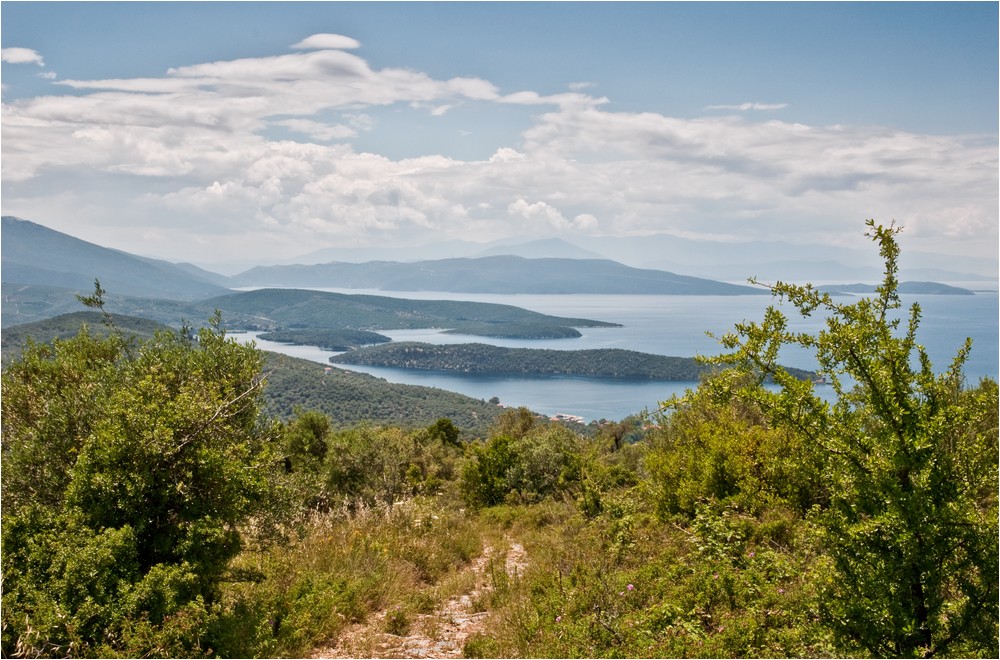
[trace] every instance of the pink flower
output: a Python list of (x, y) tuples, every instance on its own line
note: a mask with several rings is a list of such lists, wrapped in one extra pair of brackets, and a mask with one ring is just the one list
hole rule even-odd
[(749, 557), (751, 558), (755, 557), (755, 551), (750, 551), (748, 554)]
[(623, 591), (621, 592), (619, 592), (620, 597), (625, 595), (625, 592)]
[(555, 622), (557, 623), (561, 622), (562, 618), (561, 615), (560, 615), (555, 618)]
[(634, 585), (630, 583), (629, 583), (626, 588), (629, 592), (630, 591), (634, 590)]
[(778, 594), (782, 594), (786, 592), (785, 591), (783, 588), (778, 588), (777, 592)]

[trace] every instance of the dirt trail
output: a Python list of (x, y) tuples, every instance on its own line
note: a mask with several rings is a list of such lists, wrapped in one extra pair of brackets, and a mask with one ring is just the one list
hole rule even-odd
[[(480, 607), (486, 600), (489, 579), (488, 570), (493, 551), (489, 546), (465, 570), (471, 573), (473, 587), (464, 593), (446, 600), (431, 613), (415, 615), (405, 637), (386, 633), (388, 610), (375, 613), (365, 623), (354, 624), (343, 631), (335, 647), (317, 649), (311, 656), (316, 658), (462, 658), (465, 641), (472, 635), (483, 630), (489, 613)], [(523, 571), (527, 563), (523, 545), (510, 542), (506, 555), (506, 572), (510, 575)]]

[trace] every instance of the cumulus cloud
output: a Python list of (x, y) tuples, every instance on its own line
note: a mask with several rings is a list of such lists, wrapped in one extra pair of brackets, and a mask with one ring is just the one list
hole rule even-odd
[(35, 64), (39, 66), (44, 66), (44, 61), (42, 56), (36, 51), (32, 49), (19, 47), (12, 47), (0, 49), (0, 61), (13, 64)]
[(321, 33), (310, 36), (291, 46), (294, 49), (335, 49), (339, 50), (348, 49), (356, 49), (361, 46), (360, 42), (353, 38), (337, 34), (325, 33)]
[(729, 110), (748, 111), (753, 110), (762, 111), (766, 111), (783, 109), (788, 107), (788, 103), (773, 103), (746, 102), (739, 104), (733, 104), (711, 105), (705, 107), (709, 110)]
[(283, 126), (291, 130), (321, 141), (328, 141), (356, 137), (357, 131), (353, 127), (341, 124), (328, 124), (306, 119), (289, 119), (273, 122), (277, 125)]
[[(212, 260), (222, 243), (291, 256), (314, 246), (382, 241), (396, 244), (437, 239), (576, 232), (638, 235), (664, 231), (691, 237), (759, 238), (762, 221), (771, 235), (789, 238), (855, 236), (864, 217), (895, 218), (930, 247), (947, 240), (959, 251), (997, 242), (997, 152), (995, 137), (924, 135), (884, 128), (824, 127), (738, 115), (692, 117), (614, 110), (607, 99), (582, 93), (590, 85), (574, 83), (568, 93), (545, 95), (529, 89), (506, 94), (488, 80), (468, 76), (443, 80), (405, 68), (375, 69), (328, 35), (313, 35), (295, 46), (303, 52), (174, 67), (162, 77), (57, 81), (75, 93), (19, 99), (2, 108), (4, 200), (15, 199), (19, 208), (107, 217), (110, 207), (164, 237), (175, 236), (177, 254), (204, 248), (201, 259)], [(509, 112), (515, 104), (530, 109), (529, 125), (517, 138), (492, 144), (479, 160), (448, 157), (430, 149), (421, 157), (399, 158), (359, 150), (357, 144), (375, 145), (384, 114), (403, 116), (414, 125), (441, 126), (455, 106), (474, 107), (488, 123), (492, 112)], [(235, 240), (191, 241), (192, 228)], [(768, 110), (786, 105), (757, 103), (711, 109)], [(29, 191), (59, 188), (63, 193), (46, 199)]]

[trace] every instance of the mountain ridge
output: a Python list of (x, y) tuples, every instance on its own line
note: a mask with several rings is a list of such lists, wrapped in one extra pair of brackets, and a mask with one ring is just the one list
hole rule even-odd
[(0, 260), (4, 282), (75, 289), (86, 292), (93, 290), (94, 280), (98, 279), (107, 291), (129, 295), (178, 300), (195, 300), (222, 293), (228, 290), (165, 261), (137, 256), (126, 252), (98, 245), (14, 216), (3, 216), (1, 220), (3, 237)]
[(763, 289), (682, 275), (667, 271), (633, 268), (608, 259), (568, 259), (548, 258), (530, 259), (506, 254), (476, 258), (461, 258), (414, 262), (375, 261), (359, 264), (340, 262), (314, 265), (258, 266), (232, 278), (235, 284), (245, 286), (284, 286), (374, 289), (394, 291), (446, 291), (460, 293), (533, 294), (566, 294), (579, 293), (689, 295), (755, 295), (768, 293)]

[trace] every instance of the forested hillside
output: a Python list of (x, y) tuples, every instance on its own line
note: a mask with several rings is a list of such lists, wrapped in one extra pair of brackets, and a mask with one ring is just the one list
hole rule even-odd
[[(606, 424), (591, 438), (520, 409), (503, 410), (481, 434), (442, 417), (425, 424), (419, 397), (379, 401), (399, 423), (342, 425), (308, 395), (347, 383), (368, 404), (365, 379), (261, 352), (227, 338), (218, 315), (196, 333), (166, 331), (143, 340), (115, 330), (34, 344), (2, 371), (2, 655), (12, 657), (373, 657), (381, 655), (504, 657), (997, 657), (1000, 608), (998, 386), (992, 379), (968, 385), (962, 373), (968, 342), (944, 371), (936, 371), (919, 342), (920, 307), (913, 304), (904, 323), (898, 317), (896, 228), (868, 225), (887, 267), (876, 295), (842, 302), (810, 286), (776, 284), (771, 293), (785, 301), (722, 338), (728, 352), (712, 360), (721, 369), (652, 416)], [(833, 395), (819, 397), (812, 382), (796, 378), (777, 362), (780, 347), (791, 344), (813, 351)], [(269, 400), (268, 390), (301, 368), (313, 379), (287, 401)], [(820, 307), (828, 316), (816, 333), (789, 333), (787, 312), (808, 316)], [(105, 306), (99, 289), (83, 301), (99, 310)]]
[[(362, 348), (331, 357), (330, 361), (336, 363), (416, 369), (455, 371), (464, 373), (575, 376), (602, 378), (696, 381), (711, 371), (710, 367), (693, 358), (662, 356), (621, 349), (563, 350), (508, 348), (482, 344), (455, 344), (439, 345), (411, 342), (398, 342), (387, 345)], [(797, 377), (806, 378), (813, 375), (802, 370), (790, 369)]]
[[(295, 289), (263, 289), (231, 294), (195, 302), (131, 297), (105, 292), (105, 305), (109, 312), (146, 318), (176, 327), (192, 320), (208, 318), (217, 310), (222, 311), (227, 329), (296, 332), (307, 330), (331, 331), (338, 330), (375, 332), (388, 329), (433, 328), (448, 329), (470, 335), (537, 339), (579, 337), (578, 327), (620, 327), (616, 323), (591, 319), (556, 317), (509, 305), (460, 301), (413, 300), (378, 296), (354, 295)], [(36, 321), (79, 310), (78, 290), (10, 284), (3, 283), (3, 305), (4, 327)]]
[[(262, 351), (266, 363), (267, 384), (263, 397), (264, 411), (278, 419), (289, 419), (298, 409), (315, 410), (327, 415), (337, 428), (364, 422), (376, 424), (394, 424), (409, 428), (428, 425), (443, 417), (451, 419), (462, 432), (470, 436), (483, 437), (501, 410), (498, 406), (452, 392), (435, 388), (390, 383), (381, 378), (321, 365), (314, 362)], [(95, 311), (83, 311), (6, 329), (2, 331), (3, 364), (7, 365), (20, 357), (29, 340), (44, 345), (76, 337), (84, 325), (90, 334), (100, 337), (115, 333), (130, 341), (150, 341), (156, 332), (173, 332), (170, 327), (145, 319), (119, 315), (105, 316)]]
[(325, 368), (318, 363), (273, 353), (265, 353), (268, 385), (264, 397), (264, 411), (281, 419), (292, 418), (297, 409), (318, 411), (327, 416), (338, 429), (364, 422), (385, 425), (391, 424), (409, 428), (430, 425), (440, 418), (448, 418), (469, 437), (483, 437), (502, 410), (496, 405), (437, 388), (389, 383), (383, 379), (365, 374), (334, 368)]

